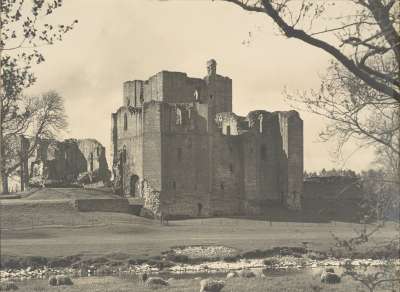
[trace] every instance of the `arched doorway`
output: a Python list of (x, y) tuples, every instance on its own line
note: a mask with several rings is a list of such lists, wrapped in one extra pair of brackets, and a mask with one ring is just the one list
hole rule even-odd
[(198, 203), (197, 205), (197, 209), (198, 213), (197, 211), (197, 216), (201, 216), (202, 212), (202, 209), (203, 207), (201, 203)]
[(134, 196), (136, 196), (136, 191), (137, 187), (136, 186), (138, 182), (139, 178), (137, 175), (131, 175), (130, 180), (130, 196), (136, 197)]

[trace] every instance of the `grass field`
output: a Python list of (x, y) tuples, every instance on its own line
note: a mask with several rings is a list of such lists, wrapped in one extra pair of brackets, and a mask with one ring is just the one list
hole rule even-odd
[[(302, 242), (309, 242), (309, 248), (317, 250), (327, 250), (333, 245), (332, 232), (341, 237), (349, 237), (355, 234), (354, 230), (362, 227), (357, 224), (336, 222), (330, 223), (270, 222), (258, 220), (227, 218), (214, 218), (171, 221), (168, 226), (161, 226), (159, 222), (127, 214), (96, 212), (78, 212), (64, 204), (56, 201), (48, 204), (39, 204), (35, 207), (27, 207), (23, 204), (12, 208), (2, 203), (1, 210), (1, 255), (20, 255), (63, 256), (83, 253), (87, 255), (94, 256), (112, 253), (126, 253), (132, 255), (157, 255), (173, 246), (182, 245), (211, 244), (231, 246), (241, 251), (245, 251), (257, 249), (266, 249), (277, 246), (301, 246)], [(389, 239), (396, 235), (395, 226), (389, 224), (375, 235), (375, 240), (382, 241)]]
[[(73, 279), (75, 285), (67, 287), (57, 288), (48, 286), (47, 281), (40, 280), (30, 281), (23, 284), (19, 284), (19, 291), (24, 292), (32, 291), (41, 292), (55, 291), (72, 292), (105, 292), (147, 292), (151, 291), (168, 292), (198, 292), (200, 287), (199, 280), (194, 279), (176, 280), (169, 281), (169, 286), (165, 287), (157, 287), (156, 289), (147, 287), (142, 283), (136, 280), (116, 278), (117, 277), (92, 277), (90, 278), (83, 278)], [(237, 278), (226, 280), (226, 285), (221, 292), (246, 292), (248, 291), (257, 292), (292, 291), (290, 292), (302, 291), (347, 292), (366, 291), (360, 283), (355, 282), (349, 278), (343, 278), (341, 283), (333, 285), (319, 283), (319, 277), (308, 274), (296, 274), (296, 275), (273, 277), (247, 279)], [(391, 290), (378, 289), (375, 291), (389, 291)]]

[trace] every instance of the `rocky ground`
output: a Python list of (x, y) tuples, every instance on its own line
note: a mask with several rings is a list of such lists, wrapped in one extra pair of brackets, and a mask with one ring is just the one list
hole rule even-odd
[(309, 269), (320, 271), (327, 267), (334, 267), (340, 270), (347, 266), (377, 268), (392, 264), (400, 268), (400, 259), (387, 260), (366, 258), (362, 259), (333, 258), (322, 254), (304, 250), (300, 248), (278, 248), (268, 251), (257, 251), (240, 255), (236, 249), (222, 246), (190, 246), (186, 247), (176, 247), (164, 253), (163, 256), (147, 260), (131, 259), (127, 261), (113, 262), (105, 258), (85, 262), (75, 263), (68, 267), (50, 267), (37, 265), (20, 268), (3, 268), (0, 272), (0, 280), (5, 281), (20, 281), (34, 279), (46, 279), (53, 275), (69, 275), (73, 277), (120, 275), (135, 274), (178, 274), (206, 274), (227, 273), (232, 271), (247, 270), (262, 271), (268, 270), (283, 271)]

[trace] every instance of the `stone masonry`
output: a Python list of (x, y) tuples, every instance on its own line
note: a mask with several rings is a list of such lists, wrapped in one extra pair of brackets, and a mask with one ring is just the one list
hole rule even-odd
[(123, 104), (112, 116), (112, 146), (114, 185), (116, 191), (123, 195), (142, 198), (145, 208), (155, 213), (162, 212), (169, 215), (198, 216), (241, 215), (265, 215), (267, 207), (277, 203), (290, 209), (297, 210), (301, 209), (301, 197), (303, 185), (303, 122), (296, 111), (280, 112), (270, 112), (263, 110), (252, 111), (246, 116), (238, 116), (232, 112), (232, 79), (217, 74), (217, 65), (215, 60), (210, 60), (207, 64), (207, 74), (203, 79), (188, 77), (186, 73), (162, 71), (144, 81), (140, 80), (128, 81), (123, 84)]
[(19, 145), (21, 146), (20, 155), (22, 161), (20, 172), (21, 188), (31, 187), (54, 186), (66, 186), (78, 184), (82, 185), (100, 182), (106, 183), (110, 178), (110, 173), (105, 154), (105, 149), (96, 139), (68, 139), (63, 141), (59, 141), (52, 139), (42, 139), (38, 141), (33, 154), (28, 153), (28, 150), (35, 140), (21, 136)]

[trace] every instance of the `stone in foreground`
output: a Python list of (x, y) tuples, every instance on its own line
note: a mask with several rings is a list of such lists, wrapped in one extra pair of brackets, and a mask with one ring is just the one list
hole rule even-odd
[(222, 281), (219, 281), (211, 279), (205, 279), (201, 281), (200, 282), (200, 292), (220, 292), (225, 285), (226, 284)]
[(242, 270), (238, 272), (238, 275), (243, 278), (251, 278), (256, 277), (255, 273), (249, 270)]
[(336, 284), (341, 282), (341, 277), (336, 274), (335, 274), (333, 269), (326, 269), (321, 275), (321, 281), (322, 283), (331, 284)]
[(149, 277), (146, 281), (146, 286), (168, 286), (168, 282), (163, 279), (159, 277)]

